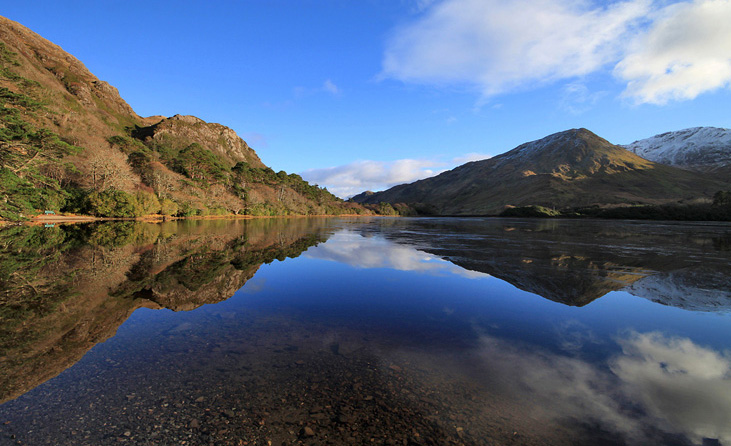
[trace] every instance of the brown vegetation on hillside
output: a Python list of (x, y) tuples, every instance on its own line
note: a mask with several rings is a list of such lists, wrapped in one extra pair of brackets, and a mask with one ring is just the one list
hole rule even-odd
[(263, 164), (252, 148), (231, 129), (219, 124), (207, 123), (193, 116), (139, 117), (113, 87), (95, 77), (80, 61), (21, 25), (0, 16), (0, 196), (0, 219), (22, 219), (46, 210), (84, 213), (105, 217), (131, 217), (151, 214), (194, 216), (238, 214), (259, 215), (307, 215), (369, 213), (362, 206), (347, 203), (319, 187), (310, 185), (297, 175), (273, 171)]

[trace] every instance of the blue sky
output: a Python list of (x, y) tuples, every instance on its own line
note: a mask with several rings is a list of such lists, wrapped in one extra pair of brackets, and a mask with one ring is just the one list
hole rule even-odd
[(667, 131), (699, 126), (731, 127), (731, 0), (636, 0), (604, 2), (588, 0), (347, 0), (168, 1), (146, 2), (107, 0), (59, 2), (55, 1), (2, 2), (0, 14), (25, 25), (80, 59), (95, 75), (117, 87), (123, 97), (141, 116), (188, 114), (231, 127), (251, 145), (272, 169), (298, 173), (344, 197), (368, 189), (376, 190), (428, 176), (470, 160), (497, 155), (522, 143), (570, 128), (585, 127), (619, 145)]

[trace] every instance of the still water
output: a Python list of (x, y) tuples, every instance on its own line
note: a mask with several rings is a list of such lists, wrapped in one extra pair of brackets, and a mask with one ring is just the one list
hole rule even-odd
[(0, 230), (0, 444), (48, 445), (338, 445), (342, 444), (413, 445), (731, 445), (731, 225), (629, 222), (441, 218), (298, 219), (187, 221), (152, 224), (127, 222), (47, 227), (11, 227)]

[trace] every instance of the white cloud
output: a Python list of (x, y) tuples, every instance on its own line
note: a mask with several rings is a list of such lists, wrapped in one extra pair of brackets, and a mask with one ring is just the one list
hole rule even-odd
[(396, 185), (412, 182), (437, 175), (445, 171), (468, 162), (489, 159), (491, 155), (474, 152), (455, 157), (449, 162), (434, 159), (403, 159), (392, 161), (359, 160), (348, 164), (324, 168), (312, 169), (299, 173), (306, 181), (326, 187), (334, 194), (342, 198), (348, 198), (365, 191), (378, 191), (387, 189)]
[(339, 166), (307, 170), (299, 174), (309, 182), (325, 186), (333, 193), (341, 197), (349, 197), (367, 190), (382, 190), (400, 184), (407, 183), (435, 175), (440, 172), (444, 164), (440, 162), (431, 160), (402, 159), (390, 162), (363, 160)]
[(673, 100), (686, 100), (693, 99), (702, 93), (730, 86), (731, 82), (731, 0), (702, 0), (689, 3), (681, 3), (669, 6), (661, 11), (648, 32), (632, 44), (627, 55), (616, 65), (615, 74), (628, 83), (625, 95), (640, 103), (664, 104)]
[(433, 84), (465, 84), (477, 86), (486, 97), (541, 83), (588, 74), (617, 60), (622, 51), (622, 45), (637, 22), (649, 12), (650, 0), (635, 0), (613, 3), (606, 7), (592, 8), (589, 0), (576, 0), (568, 2), (560, 0), (446, 0), (433, 6), (418, 21), (398, 29), (388, 42), (383, 63), (383, 76), (410, 82)]
[(670, 4), (661, 0), (637, 0), (615, 1), (600, 7), (593, 0), (445, 0), (430, 5), (418, 19), (396, 30), (388, 41), (383, 60), (382, 77), (429, 85), (466, 85), (478, 89), (483, 98), (539, 86), (558, 81), (572, 81), (592, 73), (613, 69), (614, 75), (628, 85), (624, 94), (639, 103), (665, 104), (669, 101), (693, 99), (701, 93), (729, 86), (731, 80), (731, 0), (700, 0)]

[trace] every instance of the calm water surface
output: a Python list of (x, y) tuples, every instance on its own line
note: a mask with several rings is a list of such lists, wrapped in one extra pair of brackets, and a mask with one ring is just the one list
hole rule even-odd
[(117, 223), (47, 227), (9, 227), (0, 231), (0, 444), (47, 445), (291, 445), (390, 444), (403, 445), (700, 445), (731, 444), (731, 225), (548, 220), (375, 218), (371, 219), (306, 219), (167, 222), (163, 224)]

